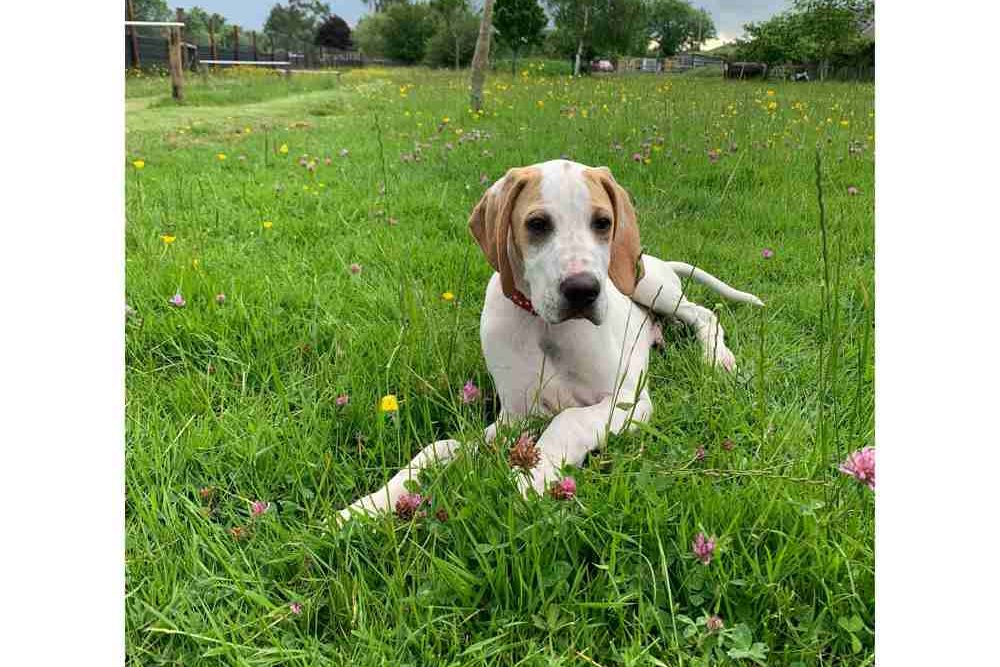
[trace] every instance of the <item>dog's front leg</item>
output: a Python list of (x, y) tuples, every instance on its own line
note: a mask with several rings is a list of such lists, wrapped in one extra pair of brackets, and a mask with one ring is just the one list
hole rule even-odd
[[(410, 461), (408, 465), (395, 474), (380, 490), (359, 499), (349, 506), (339, 512), (338, 519), (341, 524), (356, 513), (374, 515), (394, 508), (398, 500), (406, 491), (405, 482), (415, 479), (421, 470), (434, 463), (446, 463), (455, 457), (462, 444), (456, 440), (450, 439), (437, 441), (425, 447)], [(484, 431), (484, 439), (490, 443), (495, 437), (497, 424), (493, 424)]]
[(615, 405), (611, 396), (589, 407), (568, 408), (557, 415), (542, 434), (538, 442), (541, 456), (540, 461), (529, 476), (521, 476), (518, 487), (525, 496), (532, 487), (538, 494), (543, 494), (551, 483), (558, 479), (560, 468), (566, 464), (577, 466), (582, 463), (588, 453), (600, 447), (606, 439), (608, 432), (617, 434), (634, 423), (648, 421), (652, 408), (648, 393), (644, 388), (633, 408), (624, 392)]

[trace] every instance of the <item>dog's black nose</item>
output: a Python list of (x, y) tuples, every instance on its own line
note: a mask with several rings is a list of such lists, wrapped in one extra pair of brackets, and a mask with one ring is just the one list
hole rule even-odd
[(589, 273), (578, 273), (565, 278), (560, 285), (560, 291), (569, 305), (575, 308), (582, 308), (591, 305), (597, 298), (600, 292), (600, 285), (596, 277)]

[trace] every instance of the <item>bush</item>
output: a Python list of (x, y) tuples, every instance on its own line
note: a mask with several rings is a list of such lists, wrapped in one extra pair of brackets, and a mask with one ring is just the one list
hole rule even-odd
[[(559, 60), (542, 57), (524, 57), (517, 60), (517, 78), (523, 78), (527, 73), (527, 77), (546, 76), (572, 76), (573, 66), (572, 60), (565, 59)], [(509, 73), (512, 65), (511, 58), (497, 58), (493, 64), (494, 69), (498, 72)], [(589, 62), (584, 64), (589, 71)]]

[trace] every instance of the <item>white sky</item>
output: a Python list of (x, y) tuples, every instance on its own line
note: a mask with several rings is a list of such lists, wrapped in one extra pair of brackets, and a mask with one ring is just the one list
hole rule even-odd
[[(790, 0), (694, 0), (692, 4), (706, 9), (712, 15), (720, 38), (706, 43), (706, 48), (712, 48), (726, 41), (730, 41), (741, 35), (743, 24), (765, 19), (790, 6)], [(194, 0), (188, 4), (171, 0), (171, 5), (187, 8), (197, 5), (211, 12), (218, 12), (231, 21), (251, 30), (261, 29), (275, 0)], [(329, 2), (332, 11), (344, 18), (353, 26), (361, 16), (369, 11), (367, 5), (359, 0), (334, 0)]]

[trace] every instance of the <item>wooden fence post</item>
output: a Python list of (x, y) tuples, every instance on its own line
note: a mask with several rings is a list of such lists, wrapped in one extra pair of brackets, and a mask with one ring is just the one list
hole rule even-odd
[[(169, 34), (169, 65), (172, 87), (172, 95), (175, 100), (183, 102), (182, 46), (181, 33), (181, 27), (177, 26), (171, 26)], [(177, 18), (178, 22), (182, 22), (183, 14), (182, 10), (177, 9)]]
[[(189, 66), (190, 66), (190, 59), (185, 46), (183, 36), (183, 27), (178, 27), (178, 31), (180, 32), (180, 55), (181, 53), (180, 64), (182, 70)], [(183, 8), (175, 8), (175, 14), (176, 16), (175, 21), (179, 23), (185, 23), (184, 11)]]
[[(214, 20), (210, 18), (208, 25), (209, 34), (210, 40), (210, 51), (212, 60), (218, 60), (217, 46), (216, 45)], [(214, 64), (212, 68), (216, 67)]]
[(258, 57), (257, 38), (256, 31), (251, 31), (251, 40), (253, 56), (254, 62), (258, 61)]
[(233, 26), (234, 44), (234, 54), (233, 61), (240, 61), (239, 52), (239, 27), (235, 25)]
[[(132, 66), (137, 69), (141, 67), (138, 39), (135, 26), (129, 26), (128, 29), (131, 41), (132, 51), (131, 58)], [(134, 21), (134, 13), (133, 0), (127, 0), (126, 11), (127, 20)]]

